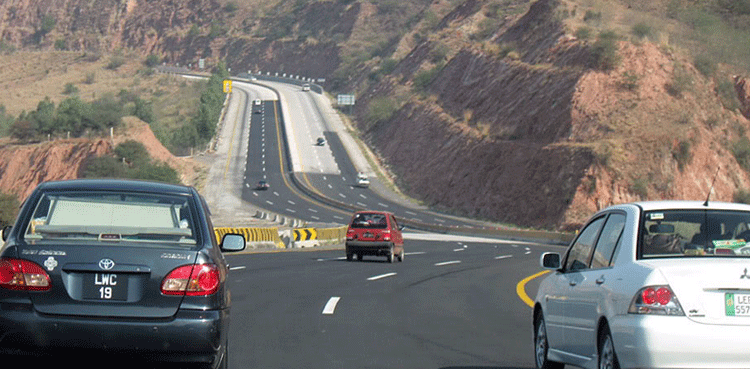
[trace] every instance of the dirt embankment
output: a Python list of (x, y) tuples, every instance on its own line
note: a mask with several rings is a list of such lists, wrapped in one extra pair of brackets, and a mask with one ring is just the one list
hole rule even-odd
[(0, 143), (0, 192), (18, 195), (19, 201), (23, 201), (39, 183), (46, 181), (63, 180), (80, 178), (82, 166), (88, 158), (112, 154), (114, 146), (126, 140), (132, 139), (144, 144), (152, 159), (167, 163), (179, 172), (183, 184), (198, 185), (204, 172), (203, 166), (190, 158), (179, 158), (172, 155), (156, 138), (148, 125), (133, 117), (126, 117), (124, 128), (115, 134), (114, 143), (111, 139), (99, 138), (93, 139), (81, 138), (29, 144)]
[(420, 72), (431, 69), (432, 43), (420, 44), (396, 67), (396, 78), (386, 79), (358, 99), (360, 127), (369, 142), (398, 177), (406, 192), (434, 206), (450, 207), (460, 213), (527, 226), (574, 229), (595, 211), (612, 204), (638, 200), (675, 199), (705, 200), (716, 174), (712, 200), (732, 201), (735, 193), (750, 186), (748, 174), (737, 162), (730, 148), (750, 130), (750, 122), (743, 116), (724, 108), (717, 94), (715, 79), (703, 76), (692, 65), (692, 61), (664, 46), (647, 42), (618, 41), (619, 65), (611, 71), (601, 71), (594, 67), (590, 51), (591, 41), (579, 40), (568, 34), (556, 15), (561, 2), (553, 0), (541, 0), (493, 38), (501, 45), (514, 45), (514, 58), (475, 48), (463, 48), (436, 75), (424, 93), (401, 105), (390, 118), (368, 126), (367, 102), (394, 96), (411, 86)]

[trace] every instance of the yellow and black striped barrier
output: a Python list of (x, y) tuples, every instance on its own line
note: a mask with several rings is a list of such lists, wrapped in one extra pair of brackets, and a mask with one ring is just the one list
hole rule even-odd
[(263, 242), (274, 243), (277, 248), (284, 248), (284, 245), (279, 236), (278, 228), (266, 228), (244, 227), (215, 227), (214, 231), (218, 240), (220, 241), (224, 235), (230, 233), (243, 235), (248, 243), (255, 242)]
[(318, 239), (318, 234), (316, 228), (303, 228), (299, 229), (293, 229), (294, 239), (295, 242), (302, 241), (309, 241)]

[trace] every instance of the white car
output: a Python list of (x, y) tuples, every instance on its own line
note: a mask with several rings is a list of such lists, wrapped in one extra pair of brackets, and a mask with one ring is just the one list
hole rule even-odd
[(302, 91), (310, 91), (310, 84), (303, 84), (302, 87)]
[(750, 327), (750, 205), (714, 202), (660, 201), (644, 202), (613, 206), (598, 212), (587, 222), (565, 253), (544, 253), (540, 261), (543, 267), (553, 271), (540, 282), (533, 313), (533, 332), (536, 368), (561, 368), (566, 364), (587, 368), (750, 368), (750, 340), (744, 340)]
[(359, 172), (357, 178), (357, 186), (360, 187), (366, 188), (370, 186), (370, 181), (367, 175), (361, 172)]

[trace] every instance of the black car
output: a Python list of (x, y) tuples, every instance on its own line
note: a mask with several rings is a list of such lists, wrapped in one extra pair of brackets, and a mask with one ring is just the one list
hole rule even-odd
[(221, 244), (217, 242), (206, 203), (194, 188), (153, 182), (118, 180), (73, 180), (41, 183), (26, 200), (13, 227), (4, 228), (3, 237), (6, 242), (0, 252), (0, 348), (11, 351), (53, 355), (62, 352), (68, 358), (77, 349), (98, 354), (111, 353), (123, 358), (200, 363), (208, 367), (226, 367), (230, 297), (226, 282), (228, 270), (222, 251), (239, 251), (245, 248), (244, 236), (231, 234), (223, 237)]

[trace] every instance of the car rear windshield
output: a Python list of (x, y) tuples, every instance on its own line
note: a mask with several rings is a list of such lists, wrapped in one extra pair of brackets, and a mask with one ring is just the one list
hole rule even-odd
[(667, 210), (645, 212), (640, 225), (640, 237), (639, 256), (643, 258), (666, 257), (705, 257), (710, 256), (733, 257), (745, 257), (750, 256), (750, 212), (739, 211), (697, 210)]
[(67, 192), (44, 194), (37, 203), (31, 220), (24, 234), (24, 238), (27, 242), (64, 241), (87, 242), (105, 242), (112, 245), (121, 244), (171, 244), (189, 247), (197, 244), (194, 221), (189, 196), (117, 192)]
[(375, 213), (358, 213), (354, 218), (351, 224), (351, 228), (362, 228), (379, 229), (383, 229), (387, 228), (387, 217), (385, 214)]

